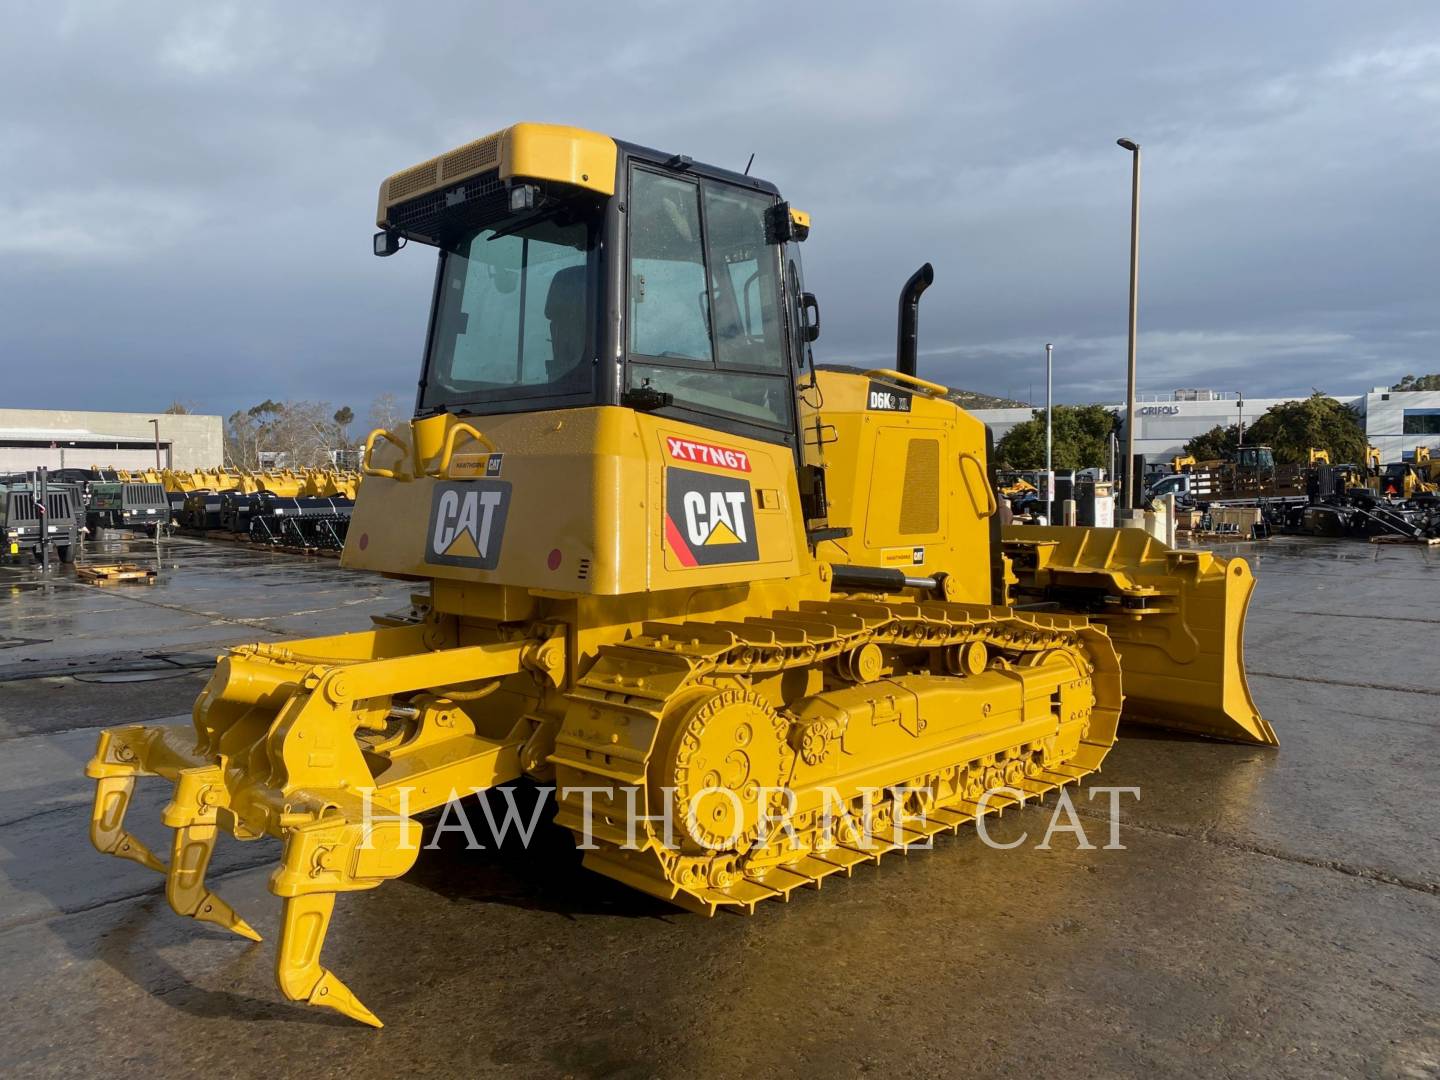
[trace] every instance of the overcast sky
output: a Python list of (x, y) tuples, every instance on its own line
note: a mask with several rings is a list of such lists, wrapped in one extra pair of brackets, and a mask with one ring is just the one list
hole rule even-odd
[(977, 2), (930, 5), (723, 3), (709, 5), (496, 3), (5, 3), (0, 52), (0, 406), (154, 410), (177, 398), (221, 414), (267, 398), (324, 400), (365, 410), (382, 389), (412, 398), (433, 278), (433, 252), (415, 246), (386, 261), (370, 255), (377, 185), (387, 174), (520, 119), (569, 123), (739, 169), (747, 160), (815, 220), (805, 252), (807, 279), (823, 307), (822, 361), (883, 364), (893, 357), (897, 289), (928, 258), (937, 273), (921, 309), (921, 372), (955, 386), (1009, 396), (1043, 396), (1043, 343), (1055, 342), (1059, 401), (1113, 400), (1123, 395), (1130, 160), (1114, 139), (1128, 135), (1144, 145), (1140, 366), (1141, 394), (1194, 386), (1265, 395), (1354, 392), (1440, 367), (1440, 3)]

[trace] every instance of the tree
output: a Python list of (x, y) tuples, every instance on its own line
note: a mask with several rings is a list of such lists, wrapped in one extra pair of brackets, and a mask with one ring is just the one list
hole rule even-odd
[(1358, 463), (1364, 460), (1367, 443), (1365, 431), (1356, 410), (1316, 390), (1309, 398), (1274, 405), (1247, 429), (1244, 437), (1246, 444), (1265, 444), (1272, 447), (1277, 463), (1302, 464), (1308, 462), (1308, 450), (1313, 447), (1328, 450), (1331, 461)]
[(1391, 387), (1391, 391), (1417, 391), (1440, 390), (1440, 374), (1430, 374), (1418, 377), (1407, 374), (1396, 384)]
[[(1055, 406), (1053, 429), (1053, 462), (1056, 469), (1065, 470), (1104, 466), (1108, 460), (1110, 437), (1118, 428), (1117, 416), (1107, 408), (1099, 405), (1073, 406)], [(1000, 440), (995, 449), (996, 462), (1011, 469), (1043, 469), (1045, 462), (1045, 410), (1032, 410), (1032, 418), (1017, 425)]]
[(1190, 439), (1184, 446), (1185, 453), (1194, 457), (1197, 461), (1228, 460), (1232, 457), (1238, 444), (1238, 425), (1231, 425), (1227, 427), (1218, 425), (1205, 432)]
[[(1271, 447), (1278, 463), (1302, 464), (1308, 462), (1308, 450), (1313, 447), (1328, 450), (1331, 461), (1357, 463), (1364, 460), (1367, 438), (1357, 413), (1348, 406), (1317, 391), (1306, 399), (1274, 405), (1245, 429), (1244, 440), (1247, 445), (1263, 444)], [(1238, 443), (1238, 427), (1232, 424), (1226, 428), (1218, 426), (1188, 441), (1184, 449), (1199, 461), (1232, 459)]]
[(349, 448), (351, 444), (348, 428), (354, 420), (354, 410), (348, 406), (343, 406), (333, 414), (333, 420), (337, 429), (337, 445), (341, 448)]
[(369, 412), (369, 421), (372, 429), (393, 430), (409, 419), (409, 413), (401, 410), (396, 394), (386, 391), (376, 396), (372, 401)]
[(303, 402), (278, 402), (268, 399), (246, 410), (236, 411), (227, 418), (225, 432), (226, 460), (231, 466), (249, 469), (271, 466), (295, 468), (325, 466), (331, 464), (333, 451), (346, 448), (343, 429), (339, 419), (348, 409), (334, 410), (329, 403)]
[(192, 402), (183, 402), (175, 400), (163, 410), (163, 415), (186, 415), (193, 414), (196, 410), (196, 405)]

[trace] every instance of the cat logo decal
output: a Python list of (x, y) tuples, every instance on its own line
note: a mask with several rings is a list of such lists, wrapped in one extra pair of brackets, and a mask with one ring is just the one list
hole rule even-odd
[(677, 468), (667, 468), (666, 473), (666, 499), (664, 528), (667, 545), (685, 567), (757, 561), (759, 557), (751, 486), (747, 481)]
[(493, 480), (438, 483), (433, 494), (425, 556), (426, 563), (493, 570), (498, 564), (511, 490), (510, 482)]

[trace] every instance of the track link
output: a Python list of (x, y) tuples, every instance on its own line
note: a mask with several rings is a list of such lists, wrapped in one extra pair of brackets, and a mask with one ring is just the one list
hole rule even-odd
[(738, 622), (652, 623), (626, 643), (608, 646), (574, 691), (550, 761), (556, 766), (560, 824), (573, 830), (591, 868), (664, 899), (708, 914), (723, 907), (746, 911), (896, 850), (905, 851), (988, 813), (1044, 796), (1097, 770), (1114, 740), (1121, 702), (1118, 662), (1105, 631), (1081, 616), (1021, 612), (992, 606), (845, 597)]

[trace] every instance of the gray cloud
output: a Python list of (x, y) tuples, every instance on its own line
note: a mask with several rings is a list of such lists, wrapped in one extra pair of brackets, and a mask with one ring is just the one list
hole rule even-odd
[(737, 167), (754, 151), (756, 168), (815, 216), (806, 272), (825, 309), (825, 359), (883, 362), (893, 345), (895, 293), (907, 273), (928, 258), (938, 271), (921, 316), (926, 373), (969, 389), (1022, 395), (1042, 378), (1043, 342), (1056, 342), (1061, 399), (1111, 399), (1123, 391), (1129, 161), (1113, 139), (1128, 134), (1145, 145), (1141, 391), (1196, 385), (1263, 395), (1305, 390), (1358, 391), (1408, 372), (1435, 370), (1439, 224), (1432, 191), (1440, 166), (1440, 12), (1433, 5), (1076, 3), (791, 7), (735, 2), (707, 12), (678, 4), (127, 4), (96, 2), (14, 7), (0, 51), (0, 211), (0, 357), (7, 375), (4, 404), (148, 409), (178, 397), (221, 412), (268, 397), (325, 398), (361, 407), (382, 388), (407, 394), (416, 374), (434, 263), (422, 249), (382, 261), (367, 253), (377, 185), (387, 173), (521, 118), (567, 122)]

